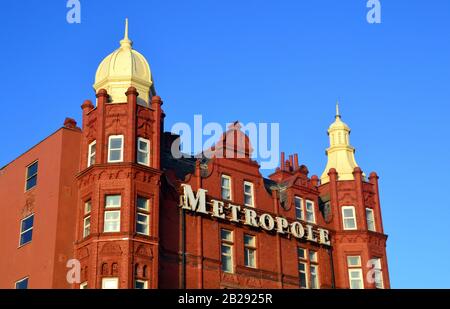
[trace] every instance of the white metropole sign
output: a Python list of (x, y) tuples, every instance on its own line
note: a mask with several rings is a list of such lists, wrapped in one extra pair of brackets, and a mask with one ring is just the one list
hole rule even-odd
[[(298, 239), (303, 239), (325, 245), (330, 246), (329, 231), (321, 228), (316, 228), (308, 224), (304, 225), (298, 221), (289, 222), (285, 217), (274, 217), (269, 214), (262, 214), (258, 216), (255, 210), (248, 208), (242, 208), (238, 205), (234, 205), (230, 203), (226, 205), (223, 201), (213, 200), (207, 203), (206, 198), (207, 190), (201, 189), (195, 195), (190, 185), (183, 184), (184, 193), (180, 198), (180, 207), (184, 210), (200, 214), (210, 215), (211, 217), (229, 221), (233, 223), (241, 223), (245, 225), (257, 228), (261, 228), (267, 231), (275, 231), (280, 234), (290, 234)], [(212, 209), (208, 210), (206, 205), (210, 205)]]

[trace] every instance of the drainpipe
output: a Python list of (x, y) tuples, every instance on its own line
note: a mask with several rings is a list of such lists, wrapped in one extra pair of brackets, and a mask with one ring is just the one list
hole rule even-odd
[(333, 253), (332, 248), (330, 248), (327, 250), (330, 258), (330, 264), (332, 279), (331, 288), (333, 289), (337, 288), (335, 286), (335, 272), (334, 268)]
[(182, 260), (181, 271), (181, 289), (186, 289), (186, 222), (185, 211), (180, 206), (179, 210), (180, 214), (181, 228), (181, 255)]

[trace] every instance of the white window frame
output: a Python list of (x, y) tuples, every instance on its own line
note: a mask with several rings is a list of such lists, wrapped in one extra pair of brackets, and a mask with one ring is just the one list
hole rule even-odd
[[(362, 289), (364, 289), (364, 283), (362, 269), (360, 268), (350, 268), (348, 269), (349, 283), (349, 288), (352, 289), (353, 289), (352, 285), (352, 281), (360, 280)], [(358, 273), (358, 279), (352, 278), (352, 273)]]
[[(376, 232), (375, 216), (374, 211), (372, 208), (366, 208), (366, 217), (367, 229), (370, 231)], [(370, 222), (373, 226), (373, 228), (370, 228), (370, 224), (369, 224)], [(369, 212), (370, 214), (370, 219), (369, 216)]]
[[(352, 281), (358, 280), (359, 279), (361, 283), (361, 288), (364, 289), (364, 281), (362, 269), (362, 260), (360, 255), (349, 255), (350, 256), (347, 256), (348, 279), (349, 277), (349, 288), (352, 289)], [(352, 277), (352, 273), (357, 273), (359, 274), (358, 279), (353, 279)], [(349, 263), (352, 258), (357, 258), (357, 263), (353, 264)]]
[[(33, 213), (22, 219), (21, 218), (20, 227), (19, 243), (19, 247), (20, 247), (32, 242), (33, 233), (34, 223), (34, 213)], [(29, 227), (27, 230), (22, 231), (23, 222), (32, 217), (33, 217), (33, 224), (30, 229)], [(23, 243), (21, 243), (22, 237), (22, 235), (30, 231), (31, 231), (31, 240), (27, 242)], [(24, 279), (26, 279), (25, 277)]]
[[(222, 175), (221, 176), (221, 197), (223, 200), (227, 200), (232, 201), (233, 199), (232, 181), (232, 178), (229, 176), (224, 174)], [(229, 190), (229, 199), (224, 198), (223, 193), (224, 188)], [(223, 186), (223, 178), (228, 179), (229, 183), (229, 187), (227, 188)]]
[(145, 199), (146, 201), (146, 208), (142, 208), (137, 205), (139, 205), (136, 201), (136, 208), (140, 211), (149, 211), (149, 199), (145, 197), (141, 196), (139, 196), (138, 195), (137, 200), (141, 199)]
[[(316, 223), (315, 210), (315, 204), (314, 202), (310, 200), (306, 200), (305, 203), (305, 218), (306, 222), (313, 223), (315, 224)], [(312, 220), (308, 220), (308, 213), (312, 213)], [(308, 205), (311, 205), (311, 211), (308, 211)]]
[(84, 214), (86, 215), (91, 213), (92, 206), (92, 202), (91, 200), (87, 200), (84, 204)]
[[(377, 257), (372, 258), (376, 261), (374, 265), (375, 275), (375, 285), (377, 289), (384, 289), (383, 268), (382, 270), (382, 259), (378, 257)], [(378, 278), (380, 280), (377, 280), (377, 276)]]
[[(105, 195), (105, 207), (106, 209), (117, 208), (121, 208), (121, 195), (119, 194), (109, 194)], [(117, 205), (111, 204), (107, 204), (108, 198), (108, 197), (112, 197), (113, 196), (119, 196), (119, 204)]]
[(308, 262), (307, 264), (306, 260), (299, 259), (298, 264), (300, 265), (301, 263), (304, 267), (304, 269), (302, 272), (299, 268), (298, 270), (299, 274), (299, 286), (300, 284), (300, 273), (305, 275), (305, 280), (306, 286), (304, 287), (300, 286), (301, 289), (309, 289), (309, 284), (308, 267)]
[[(137, 163), (146, 166), (150, 166), (150, 141), (147, 139), (140, 137), (137, 139), (136, 154), (137, 158), (136, 159)], [(146, 158), (147, 162), (140, 162), (139, 159), (139, 153), (142, 153), (146, 155)], [(147, 145), (147, 150), (146, 152), (141, 150), (140, 147), (140, 142), (146, 143)]]
[(88, 282), (86, 281), (81, 283), (80, 284), (79, 289), (88, 289)]
[[(96, 140), (95, 140), (89, 144), (88, 147), (88, 152), (87, 167), (89, 167), (95, 164), (96, 156)], [(92, 151), (92, 146), (95, 146), (95, 148), (93, 152)], [(94, 158), (94, 162), (92, 162), (92, 158)]]
[(105, 278), (102, 278), (102, 289), (108, 289), (105, 287), (107, 282), (115, 282), (116, 284), (116, 288), (108, 288), (111, 289), (119, 289), (119, 278), (115, 277), (109, 277)]
[[(244, 181), (244, 204), (245, 206), (254, 208), (255, 206), (255, 202), (254, 197), (255, 199), (254, 189), (254, 185), (253, 183), (248, 181)], [(251, 204), (246, 204), (245, 202), (245, 198), (246, 196), (250, 196), (251, 198)], [(250, 195), (245, 191), (246, 187), (247, 186), (248, 186), (251, 188)], [(230, 181), (230, 185), (231, 187), (231, 183)]]
[[(356, 211), (354, 206), (343, 206), (341, 209), (342, 217), (342, 222), (344, 231), (345, 230), (357, 230), (357, 224)], [(346, 227), (346, 219), (353, 219), (355, 224), (353, 225), (356, 225), (352, 228)], [(345, 211), (343, 211), (347, 209), (351, 209), (353, 213), (353, 216), (351, 217), (345, 217)]]
[[(305, 220), (304, 205), (303, 203), (304, 201), (301, 197), (297, 196), (294, 197), (295, 215), (297, 220), (301, 220), (303, 221)], [(298, 212), (299, 212), (301, 217), (298, 217)], [(298, 206), (297, 204), (297, 200), (300, 204)]]
[(147, 280), (135, 279), (134, 283), (134, 287), (136, 290), (136, 282), (144, 283), (144, 285), (143, 289), (148, 289), (148, 282)]
[[(248, 234), (244, 234), (244, 265), (247, 267), (256, 269), (257, 267), (257, 248), (256, 241), (257, 243), (256, 236), (254, 235)], [(254, 253), (253, 254), (253, 265), (251, 265), (245, 264), (245, 257), (247, 257), (247, 261), (250, 262), (250, 252)], [(253, 244), (246, 244), (245, 242), (245, 238), (246, 236), (251, 237), (253, 242), (251, 243)]]
[[(83, 238), (85, 238), (90, 235), (90, 233), (91, 221), (90, 223), (91, 216), (89, 215), (85, 217), (83, 221)], [(88, 228), (89, 230), (87, 233)], [(88, 223), (86, 222), (89, 221)]]
[[(230, 230), (226, 229), (222, 229), (220, 230), (221, 248), (220, 246), (221, 254), (222, 268), (220, 269), (224, 272), (229, 273), (234, 273), (234, 232)], [(231, 263), (230, 270), (224, 270), (223, 267), (223, 260), (224, 256), (230, 258)], [(230, 233), (231, 237), (231, 239), (226, 239), (222, 237), (222, 231), (225, 231)], [(222, 249), (222, 246), (224, 246), (230, 248), (230, 253), (226, 255)]]
[[(310, 263), (309, 267), (311, 268), (309, 270), (310, 274), (311, 288), (316, 289), (320, 289), (319, 271), (319, 266), (318, 264)], [(312, 269), (316, 270), (315, 271), (314, 288), (313, 285), (313, 278), (312, 273), (313, 273)]]
[[(112, 163), (123, 162), (124, 144), (124, 135), (110, 135), (108, 139), (108, 163)], [(121, 148), (117, 148), (112, 149), (111, 146), (111, 140), (113, 139), (117, 139), (120, 138), (121, 140)], [(114, 150), (118, 150), (120, 149), (120, 159), (116, 160), (111, 160), (111, 151)]]
[[(149, 236), (150, 230), (150, 218), (149, 214), (144, 213), (140, 212), (138, 212), (136, 216), (136, 233), (142, 235)], [(138, 224), (147, 226), (146, 227), (146, 233), (138, 232), (137, 226)], [(138, 217), (139, 215), (144, 216), (147, 218), (147, 222), (138, 221)]]
[[(106, 233), (115, 233), (120, 232), (121, 228), (121, 211), (119, 210), (109, 210), (104, 212), (104, 224), (103, 232)], [(106, 224), (107, 220), (106, 219), (106, 215), (109, 213), (117, 213), (119, 214), (117, 219), (112, 220), (108, 220), (108, 222), (117, 222), (118, 220), (118, 230), (110, 231), (106, 231)]]

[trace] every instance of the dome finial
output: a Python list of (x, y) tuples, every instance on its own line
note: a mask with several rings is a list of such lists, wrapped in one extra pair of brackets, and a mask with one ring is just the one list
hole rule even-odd
[(336, 103), (336, 118), (341, 118), (339, 107), (339, 100), (337, 100)]
[(132, 44), (132, 42), (129, 38), (128, 33), (129, 33), (129, 29), (128, 18), (126, 18), (125, 21), (125, 27), (124, 38), (120, 42), (122, 48), (131, 48)]

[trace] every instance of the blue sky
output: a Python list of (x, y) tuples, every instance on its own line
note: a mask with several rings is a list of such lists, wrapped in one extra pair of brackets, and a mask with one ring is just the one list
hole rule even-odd
[(450, 2), (446, 0), (422, 1), (382, 0), (382, 24), (375, 25), (366, 23), (366, 0), (336, 1), (253, 1), (222, 0), (212, 1), (151, 0), (131, 1), (81, 0), (82, 9), (81, 24), (67, 24), (66, 19), (66, 1), (6, 1), (0, 7), (2, 47), (0, 51), (1, 110), (0, 115), (0, 166), (4, 165), (61, 126), (66, 115), (81, 121), (80, 106), (85, 99), (95, 99), (92, 87), (95, 71), (101, 60), (116, 48), (123, 34), (123, 18), (130, 17), (130, 35), (136, 49), (145, 55), (150, 63), (157, 91), (165, 101), (166, 128), (179, 121), (192, 123), (194, 114), (202, 114), (205, 121), (225, 123), (239, 119), (243, 122), (280, 122), (281, 148), (288, 153), (298, 152), (302, 163), (307, 165), (311, 173), (320, 175), (326, 163), (325, 150), (328, 145), (326, 129), (333, 120), (335, 102), (339, 97), (343, 119), (352, 128), (351, 143), (357, 148), (356, 161), (368, 175), (372, 171), (379, 173), (385, 232), (389, 234), (388, 255), (392, 287), (398, 288), (449, 288), (450, 234), (449, 229), (450, 203), (443, 194), (449, 191), (450, 155), (448, 119), (450, 115)]

